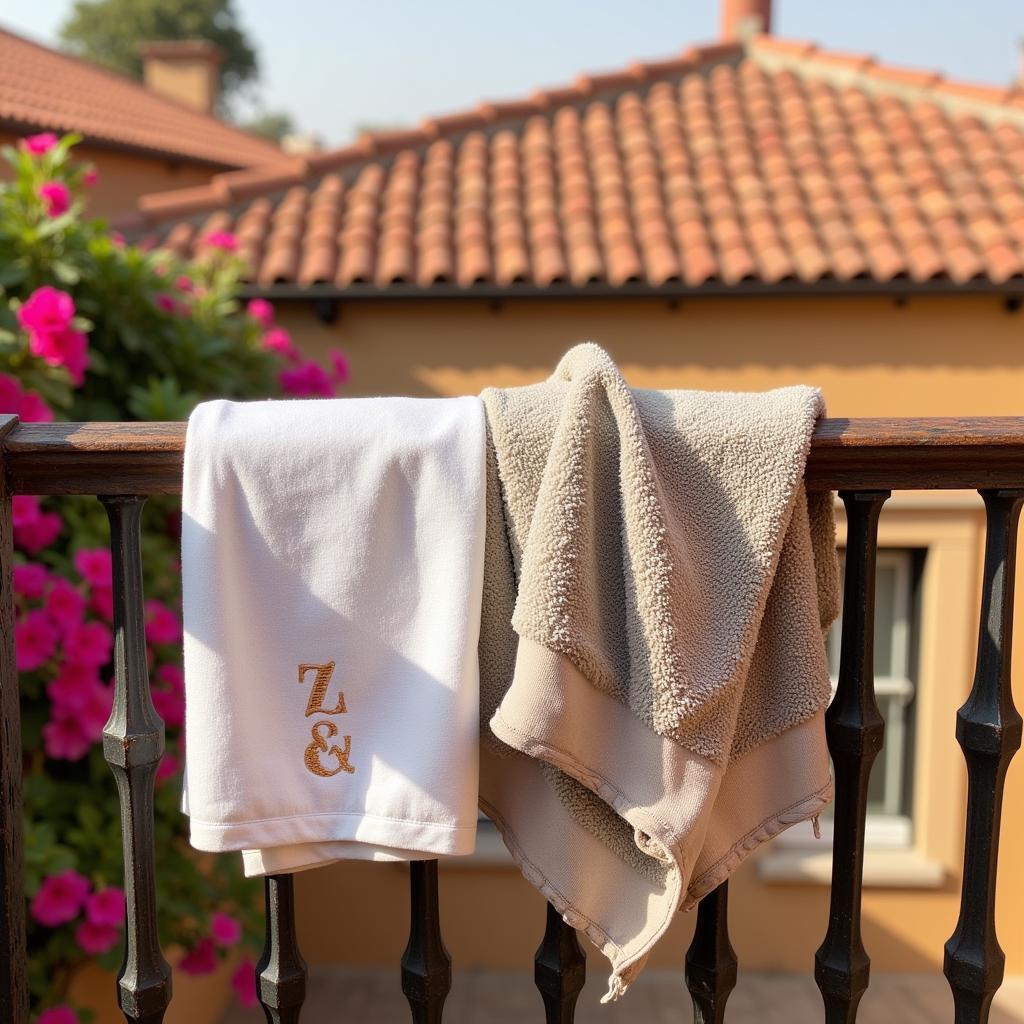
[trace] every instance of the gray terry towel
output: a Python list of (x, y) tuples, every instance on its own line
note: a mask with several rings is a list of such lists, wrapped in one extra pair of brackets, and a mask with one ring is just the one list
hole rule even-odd
[(753, 849), (791, 824), (816, 816), (832, 796), (822, 716), (830, 693), (823, 637), (839, 608), (831, 495), (806, 494), (802, 480), (812, 432), (824, 403), (815, 388), (791, 387), (760, 394), (630, 390), (608, 355), (593, 343), (572, 348), (550, 379), (538, 385), (483, 391), (489, 431), (486, 562), (481, 641), (481, 806), (497, 825), (525, 876), (607, 955), (613, 969), (608, 999), (624, 992), (678, 908), (687, 909), (726, 878)]

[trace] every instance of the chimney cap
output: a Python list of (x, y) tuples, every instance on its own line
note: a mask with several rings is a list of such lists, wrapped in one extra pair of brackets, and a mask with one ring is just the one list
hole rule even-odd
[(171, 59), (190, 59), (202, 58), (219, 64), (223, 62), (225, 54), (221, 47), (206, 39), (177, 39), (173, 40), (165, 40), (145, 41), (137, 45), (137, 51), (142, 58)]
[(772, 18), (772, 0), (720, 0), (720, 35), (722, 39), (729, 41), (745, 42), (754, 36), (763, 33), (770, 33)]

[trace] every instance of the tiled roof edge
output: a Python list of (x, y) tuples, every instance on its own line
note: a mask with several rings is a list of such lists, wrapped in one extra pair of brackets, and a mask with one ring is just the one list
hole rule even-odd
[(1008, 122), (1024, 129), (1024, 89), (1017, 85), (993, 86), (947, 79), (940, 72), (903, 67), (881, 63), (871, 54), (849, 53), (822, 49), (812, 42), (780, 39), (762, 34), (747, 41), (747, 55), (767, 71), (789, 70), (801, 76), (813, 76), (837, 87), (853, 86), (873, 95), (883, 94), (894, 96), (908, 103), (931, 102), (950, 113), (975, 115), (987, 123)]
[(600, 99), (676, 75), (681, 76), (724, 61), (739, 61), (744, 53), (742, 45), (733, 43), (717, 43), (689, 47), (676, 57), (654, 61), (637, 61), (621, 72), (582, 74), (569, 86), (537, 90), (525, 99), (506, 101), (484, 101), (472, 110), (425, 119), (418, 128), (395, 131), (365, 133), (351, 145), (299, 158), (288, 158), (216, 175), (208, 185), (154, 193), (140, 197), (137, 209), (144, 223), (153, 224), (176, 217), (186, 217), (303, 183), (324, 174), (392, 155), (403, 150), (424, 147), (441, 138), (456, 138), (469, 131), (491, 129), (535, 115), (544, 115), (558, 107)]
[[(120, 87), (129, 88), (144, 95), (148, 101), (168, 106), (214, 122), (221, 127), (256, 143), (265, 143), (271, 148), (276, 148), (274, 143), (252, 132), (194, 108), (185, 103), (154, 91), (139, 81), (90, 59), (49, 46), (10, 28), (5, 24), (0, 24), (0, 34), (6, 35), (21, 43), (71, 63), (84, 66), (91, 72), (104, 76)], [(209, 158), (194, 158), (190, 153), (183, 151), (166, 151), (176, 158), (197, 159), (201, 162), (224, 165), (222, 161)], [(141, 151), (165, 152), (154, 148), (130, 143), (117, 143), (123, 146)], [(19, 121), (28, 126), (36, 122)]]

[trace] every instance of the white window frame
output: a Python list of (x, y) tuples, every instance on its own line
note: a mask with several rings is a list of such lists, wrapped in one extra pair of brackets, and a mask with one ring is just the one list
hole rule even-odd
[[(875, 696), (902, 698), (905, 703), (912, 700), (916, 691), (911, 675), (912, 592), (914, 568), (914, 551), (908, 548), (878, 548), (876, 566), (895, 569), (894, 617), (892, 625), (892, 665), (902, 667), (905, 674), (875, 677)], [(868, 811), (865, 828), (865, 845), (877, 849), (905, 849), (913, 845), (913, 815), (894, 811)], [(898, 807), (904, 787), (907, 762), (905, 753), (898, 758), (896, 770), (889, 773), (886, 779), (885, 804), (891, 807)], [(775, 841), (782, 846), (814, 846), (817, 842), (810, 822), (803, 822), (780, 834)], [(905, 751), (906, 736), (904, 716), (895, 716), (894, 720), (887, 723), (885, 741), (887, 748)], [(822, 839), (831, 845), (833, 828), (831, 818), (820, 823)], [(829, 639), (830, 649), (840, 641), (841, 617)], [(832, 678), (832, 691), (834, 695), (838, 679)]]

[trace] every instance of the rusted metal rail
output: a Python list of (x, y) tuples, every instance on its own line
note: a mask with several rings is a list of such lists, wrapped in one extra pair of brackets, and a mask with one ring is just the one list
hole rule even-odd
[[(958, 713), (954, 731), (967, 763), (968, 801), (960, 919), (946, 946), (945, 971), (954, 995), (956, 1024), (983, 1024), (1003, 973), (1004, 958), (994, 933), (997, 857), (1003, 779), (1021, 740), (1021, 719), (1012, 702), (1009, 675), (1017, 528), (1024, 495), (1024, 417), (985, 419), (823, 420), (814, 434), (805, 477), (810, 489), (839, 491), (848, 509), (849, 530), (839, 688), (827, 716), (827, 735), (835, 766), (837, 794), (830, 918), (814, 967), (827, 1024), (851, 1024), (869, 980), (870, 961), (859, 931), (867, 786), (885, 732), (873, 694), (872, 638), (877, 522), (889, 492), (895, 489), (978, 489), (987, 507), (987, 534), (976, 674), (970, 696)], [(152, 803), (154, 773), (163, 743), (163, 724), (152, 708), (144, 654), (139, 514), (146, 495), (180, 493), (185, 441), (185, 423), (143, 423), (19, 425), (12, 416), (0, 419), (0, 734), (0, 1024), (27, 1024), (19, 699), (13, 647), (11, 496), (93, 494), (104, 500), (111, 521), (115, 576), (115, 708), (104, 734), (104, 750), (117, 781), (121, 802), (128, 913), (125, 963), (118, 981), (118, 1000), (127, 1020), (156, 1024), (161, 1021), (171, 994), (171, 977), (156, 935)], [(436, 861), (411, 864), (411, 928), (400, 974), (414, 1022), (440, 1022), (452, 973), (441, 932)], [(305, 965), (297, 943), (291, 877), (266, 879), (266, 946), (257, 970), (257, 989), (269, 1021), (297, 1022), (305, 994)], [(729, 939), (726, 884), (703, 899), (685, 967), (697, 1024), (721, 1024), (736, 977), (737, 959)], [(586, 962), (573, 932), (549, 907), (543, 939), (535, 957), (535, 975), (548, 1024), (572, 1022)]]

